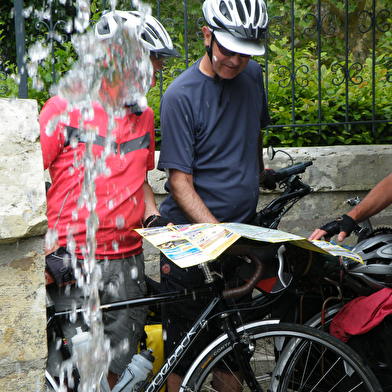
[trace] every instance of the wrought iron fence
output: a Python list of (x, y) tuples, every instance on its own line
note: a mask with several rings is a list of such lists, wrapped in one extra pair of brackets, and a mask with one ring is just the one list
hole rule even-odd
[[(388, 112), (379, 113), (376, 104), (380, 99), (392, 97), (392, 55), (388, 53), (382, 56), (377, 55), (377, 46), (381, 37), (391, 42), (391, 14), (388, 8), (377, 9), (375, 0), (371, 2), (371, 7), (361, 10), (355, 16), (354, 21), (350, 19), (350, 4), (348, 0), (335, 2), (344, 4), (344, 8), (340, 9), (331, 1), (318, 1), (313, 8), (308, 11), (297, 12), (300, 6), (295, 0), (281, 5), (282, 15), (270, 15), (269, 27), (265, 38), (267, 51), (263, 59), (259, 59), (265, 71), (265, 80), (270, 108), (277, 119), (268, 129), (290, 128), (293, 134), (304, 128), (314, 128), (320, 134), (329, 126), (342, 126), (347, 130), (354, 124), (364, 124), (374, 132), (378, 124), (392, 128), (392, 113)], [(54, 46), (68, 38), (66, 31), (67, 21), (55, 19), (54, 9), (56, 0), (47, 0), (46, 10), (52, 15), (45, 20), (38, 20), (34, 22), (38, 32), (37, 38), (50, 47), (52, 59), (52, 79), (54, 84), (56, 78)], [(14, 0), (17, 55), (17, 62), (19, 73), (19, 98), (28, 98), (24, 29), (24, 13), (22, 0)], [(351, 107), (355, 98), (349, 98), (354, 88), (358, 90), (367, 85), (366, 107), (367, 119), (353, 117)], [(184, 0), (182, 12), (183, 16), (182, 24), (184, 68), (189, 66), (188, 0)], [(335, 91), (338, 87), (341, 95), (335, 99), (340, 100), (341, 107), (339, 119), (324, 115), (331, 99), (331, 91)], [(297, 55), (302, 40), (313, 41), (312, 55), (305, 60)], [(156, 6), (156, 17), (161, 21), (174, 23), (166, 13), (163, 0), (158, 0)], [(274, 107), (275, 100), (283, 95), (289, 100), (290, 114), (284, 112), (279, 116), (279, 108)], [(365, 58), (359, 48), (356, 58), (351, 40), (354, 35), (360, 43), (366, 40), (366, 50), (370, 55)], [(325, 62), (325, 50), (335, 50), (337, 46), (330, 43), (333, 39), (339, 43), (340, 52), (328, 56), (329, 61)], [(4, 83), (7, 74), (0, 67), (0, 94), (6, 94)], [(306, 100), (312, 101), (307, 106), (316, 114), (311, 121), (306, 121)], [(365, 64), (369, 72), (364, 77), (363, 72)], [(106, 1), (102, 0), (102, 10), (106, 8)], [(279, 50), (284, 50), (285, 56), (279, 56)], [(382, 77), (376, 72), (382, 69)], [(267, 7), (275, 2), (269, 0)], [(161, 74), (161, 96), (163, 83)], [(324, 78), (327, 72), (330, 79)], [(387, 1), (385, 7), (391, 7)], [(278, 47), (284, 41), (285, 45)]]

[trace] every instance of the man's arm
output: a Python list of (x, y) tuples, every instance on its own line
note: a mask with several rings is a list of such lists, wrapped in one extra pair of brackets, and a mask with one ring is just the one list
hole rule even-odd
[(366, 219), (371, 217), (384, 209), (389, 206), (392, 202), (392, 174), (391, 174), (376, 185), (363, 200), (350, 211), (347, 215), (354, 219), (356, 223), (360, 223)]
[(175, 201), (193, 223), (219, 223), (219, 222), (210, 211), (195, 190), (193, 183), (193, 176), (175, 169), (169, 169), (169, 180), (171, 193)]
[(143, 223), (149, 216), (156, 215), (160, 216), (160, 214), (156, 206), (155, 197), (151, 187), (148, 182), (147, 178), (146, 178), (143, 184), (143, 188), (145, 200), (145, 211), (143, 219)]
[[(364, 199), (349, 212), (346, 215), (353, 219), (355, 223), (359, 223), (371, 217), (392, 204), (392, 174), (390, 174), (373, 188)], [(309, 240), (319, 239), (327, 235), (327, 231), (320, 229), (316, 229), (309, 238)], [(338, 235), (338, 241), (343, 241), (347, 235), (347, 231), (341, 231)]]

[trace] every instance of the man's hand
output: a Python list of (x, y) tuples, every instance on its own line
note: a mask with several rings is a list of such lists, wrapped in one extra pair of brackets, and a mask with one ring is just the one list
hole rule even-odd
[(145, 228), (150, 227), (158, 227), (162, 226), (173, 225), (169, 220), (159, 215), (152, 215), (148, 217), (143, 224), (144, 229)]
[(260, 186), (265, 189), (272, 190), (276, 189), (276, 185), (275, 176), (274, 178), (275, 171), (272, 169), (264, 169), (260, 176), (261, 178)]
[(344, 215), (314, 231), (309, 238), (309, 241), (322, 239), (320, 238), (324, 237), (328, 242), (332, 236), (338, 234), (338, 241), (341, 242), (348, 236), (352, 233), (356, 225), (355, 221), (348, 215), (344, 214)]

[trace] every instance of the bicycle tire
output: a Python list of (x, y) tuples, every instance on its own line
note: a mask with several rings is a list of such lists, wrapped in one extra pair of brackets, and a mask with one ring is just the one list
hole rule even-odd
[(324, 319), (324, 331), (329, 332), (331, 322), (334, 317), (343, 307), (343, 303), (338, 303), (326, 309), (323, 317), (321, 312), (317, 314), (308, 320), (308, 321), (304, 324), (317, 329), (322, 329), (322, 319)]
[[(242, 326), (236, 330), (241, 333), (241, 340), (259, 385), (261, 391), (277, 392), (288, 391), (313, 391), (317, 392), (332, 391), (381, 392), (382, 388), (372, 371), (363, 362), (356, 352), (339, 340), (323, 331), (297, 324), (280, 324), (269, 321), (259, 321)], [(184, 379), (180, 392), (190, 391), (194, 392), (209, 391), (248, 391), (247, 386), (242, 384), (236, 377), (230, 377), (230, 385), (214, 389), (213, 383), (218, 377), (216, 369), (222, 374), (239, 374), (232, 366), (231, 354), (233, 349), (226, 335), (222, 335), (207, 347), (194, 362)], [(247, 340), (248, 335), (255, 349), (244, 344)], [(322, 369), (318, 364), (320, 359), (324, 361)]]

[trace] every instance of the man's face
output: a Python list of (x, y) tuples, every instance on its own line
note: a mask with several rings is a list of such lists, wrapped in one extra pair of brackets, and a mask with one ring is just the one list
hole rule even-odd
[[(220, 77), (224, 79), (231, 79), (235, 77), (244, 70), (247, 65), (249, 61), (250, 56), (246, 56), (235, 53), (228, 50), (221, 45), (217, 41), (215, 37), (213, 41), (212, 52), (212, 67), (214, 72)], [(207, 27), (208, 32), (203, 30), (205, 37), (205, 41), (206, 45), (210, 46), (212, 35)]]
[(156, 84), (156, 73), (162, 69), (163, 63), (163, 58), (161, 57), (156, 58), (155, 54), (151, 54), (150, 57), (153, 67), (153, 74), (151, 82), (151, 87), (154, 87)]

